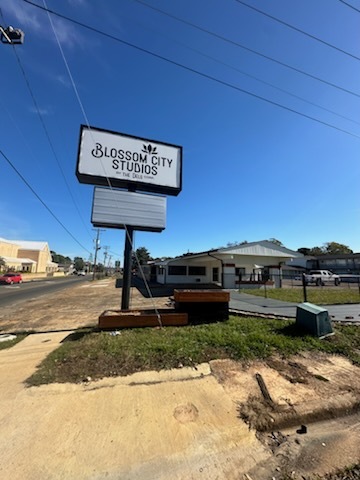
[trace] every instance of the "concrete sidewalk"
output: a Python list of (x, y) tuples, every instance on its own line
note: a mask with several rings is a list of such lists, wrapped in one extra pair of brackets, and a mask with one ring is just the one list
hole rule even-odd
[[(261, 297), (249, 294), (241, 293), (234, 291), (230, 291), (230, 309), (243, 312), (256, 313), (266, 315), (270, 315), (293, 318), (296, 318), (296, 309), (299, 303), (285, 302), (273, 299)], [(333, 321), (360, 323), (360, 304), (349, 304), (345, 305), (325, 305), (321, 306), (327, 310)]]
[[(11, 349), (0, 351), (0, 477), (5, 480), (61, 480), (139, 480), (237, 480), (242, 479), (267, 480), (278, 474), (283, 465), (300, 474), (309, 472), (309, 465), (301, 461), (305, 454), (317, 458), (316, 465), (311, 465), (311, 471), (322, 474), (332, 468), (354, 463), (360, 454), (360, 418), (334, 424), (329, 435), (326, 426), (309, 428), (308, 435), (299, 437), (295, 427), (288, 431), (281, 455), (259, 440), (253, 430), (239, 418), (240, 405), (255, 420), (267, 418), (276, 433), (282, 423), (299, 426), (306, 422), (352, 411), (358, 402), (360, 387), (360, 369), (341, 357), (320, 355), (293, 357), (290, 362), (274, 358), (273, 365), (257, 360), (248, 365), (228, 360), (217, 360), (191, 368), (154, 372), (140, 372), (127, 377), (108, 378), (95, 382), (84, 382), (80, 384), (53, 384), (27, 388), (23, 382), (35, 369), (39, 362), (62, 342), (67, 333), (32, 334)], [(261, 394), (255, 376), (261, 373), (277, 409), (261, 403)], [(293, 380), (299, 377), (299, 371), (305, 376), (301, 383)], [(273, 433), (264, 438), (273, 438)]]
[(55, 384), (26, 388), (22, 382), (35, 370), (38, 363), (52, 350), (57, 347), (67, 334), (61, 333), (32, 334), (11, 349), (0, 351), (0, 477), (5, 480), (46, 480), (50, 479), (83, 480), (119, 480), (169, 480), (209, 479), (236, 480), (241, 474), (255, 467), (257, 462), (266, 460), (270, 454), (244, 422), (238, 418), (236, 405), (211, 373), (209, 364), (198, 365), (196, 369), (187, 368), (160, 372), (141, 372), (128, 377), (111, 378), (79, 384)]

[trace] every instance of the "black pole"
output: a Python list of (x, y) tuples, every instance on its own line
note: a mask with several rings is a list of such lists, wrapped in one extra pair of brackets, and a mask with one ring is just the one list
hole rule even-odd
[(133, 227), (127, 227), (125, 242), (124, 257), (124, 267), (123, 280), (122, 297), (121, 310), (129, 310), (130, 292), (131, 284), (132, 256), (133, 234)]
[(307, 295), (306, 284), (306, 280), (305, 273), (302, 274), (302, 278), (303, 290), (304, 302), (307, 302)]

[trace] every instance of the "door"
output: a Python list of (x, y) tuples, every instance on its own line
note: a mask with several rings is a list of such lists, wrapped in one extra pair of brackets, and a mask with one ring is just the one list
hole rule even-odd
[(215, 282), (219, 282), (219, 268), (217, 267), (213, 267), (212, 272), (212, 281)]

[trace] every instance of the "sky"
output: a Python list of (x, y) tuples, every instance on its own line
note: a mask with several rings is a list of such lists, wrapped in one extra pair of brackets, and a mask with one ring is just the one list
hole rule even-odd
[[(25, 32), (24, 44), (15, 46), (1, 44), (0, 153), (0, 237), (16, 240), (47, 241), (51, 250), (66, 256), (88, 258), (94, 251), (96, 232), (91, 222), (94, 185), (79, 183), (75, 173), (81, 124), (182, 146), (182, 190), (178, 196), (167, 195), (166, 229), (161, 233), (135, 232), (134, 248), (146, 247), (152, 257), (168, 257), (225, 246), (230, 242), (252, 241), (277, 238), (289, 249), (318, 246), (334, 241), (347, 245), (356, 252), (360, 252), (360, 27), (360, 0), (347, 0), (355, 9), (338, 0), (243, 0), (106, 0), (33, 0), (42, 10), (22, 0), (0, 0), (2, 28), (11, 25)], [(104, 229), (100, 234), (100, 262), (106, 247), (113, 260), (123, 261), (124, 229)], [(46, 7), (66, 17), (116, 38), (111, 38), (54, 14), (43, 11)], [(247, 7), (244, 3), (263, 11), (266, 15)], [(294, 26), (296, 31), (275, 19)]]

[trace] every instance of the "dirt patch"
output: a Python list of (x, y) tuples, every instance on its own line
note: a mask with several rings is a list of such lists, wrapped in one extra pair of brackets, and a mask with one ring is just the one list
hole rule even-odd
[[(300, 425), (307, 422), (315, 422), (360, 410), (360, 369), (345, 358), (333, 355), (307, 353), (303, 355), (297, 355), (288, 359), (273, 357), (265, 361), (259, 361), (248, 364), (241, 363), (229, 360), (218, 360), (210, 362), (212, 372), (238, 406), (239, 416), (248, 423), (250, 427), (260, 431), (270, 431), (295, 425)], [(270, 396), (273, 401), (269, 402), (260, 388), (256, 378), (261, 374)]]
[[(28, 300), (1, 309), (0, 318), (0, 332), (43, 331), (69, 330), (89, 326), (97, 326), (99, 316), (103, 311), (119, 309), (121, 302), (121, 289), (115, 287), (115, 279), (107, 279), (83, 284), (41, 297)], [(142, 308), (168, 308), (170, 305), (168, 297), (163, 297), (152, 299), (144, 298), (137, 288), (131, 288), (130, 305), (131, 309)]]
[[(358, 463), (360, 458), (360, 415), (359, 414), (330, 421), (307, 425), (306, 434), (300, 434), (298, 429), (288, 429), (266, 433), (258, 434), (258, 438), (272, 453), (272, 457), (265, 462), (260, 462), (249, 474), (250, 478), (258, 480), (278, 479), (311, 480), (319, 480), (319, 475), (323, 478), (330, 480), (354, 480), (360, 478), (358, 465), (352, 468), (352, 472), (343, 472), (345, 467)], [(342, 469), (341, 474), (338, 469)]]

